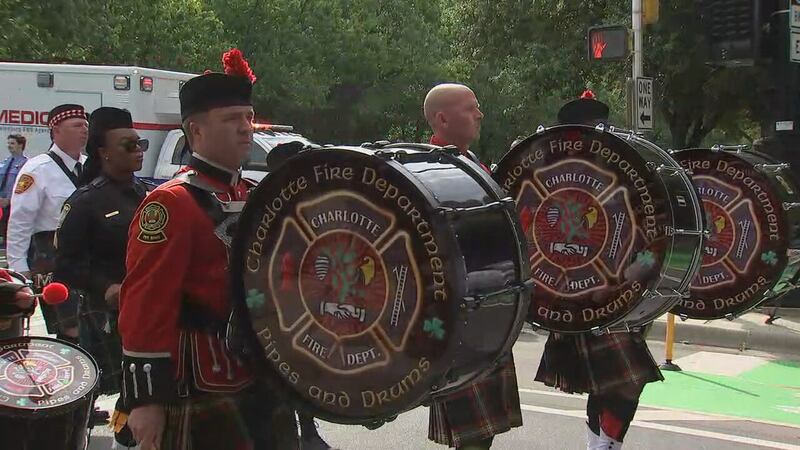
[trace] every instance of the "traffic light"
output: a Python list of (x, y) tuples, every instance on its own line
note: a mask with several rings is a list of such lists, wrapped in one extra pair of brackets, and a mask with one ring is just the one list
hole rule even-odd
[(753, 65), (765, 56), (763, 43), (770, 14), (775, 7), (770, 5), (776, 2), (769, 0), (698, 0), (699, 11), (709, 44), (710, 60), (712, 64), (727, 66), (734, 66)]
[(655, 24), (659, 18), (660, 0), (644, 0), (642, 4), (643, 12), (642, 18), (644, 24)]
[(591, 27), (588, 31), (588, 55), (590, 60), (595, 61), (608, 61), (623, 60), (628, 57), (629, 41), (628, 28), (621, 25), (612, 25), (614, 26)]

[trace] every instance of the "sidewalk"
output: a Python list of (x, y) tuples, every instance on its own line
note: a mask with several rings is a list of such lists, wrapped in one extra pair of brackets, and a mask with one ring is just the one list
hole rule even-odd
[[(800, 309), (779, 309), (778, 319), (771, 324), (764, 323), (768, 316), (757, 309), (743, 315), (732, 321), (721, 319), (708, 322), (690, 319), (683, 321), (676, 317), (675, 342), (708, 346), (741, 349), (751, 349), (775, 353), (800, 355)], [(655, 321), (648, 335), (648, 340), (659, 341), (665, 341), (667, 316), (665, 315)], [(769, 307), (765, 312), (772, 311)]]

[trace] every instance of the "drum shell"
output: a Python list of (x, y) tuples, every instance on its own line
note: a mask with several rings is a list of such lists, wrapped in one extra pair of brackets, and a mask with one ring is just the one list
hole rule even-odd
[(650, 142), (631, 133), (616, 133), (619, 137), (625, 140), (628, 144), (640, 149), (639, 155), (648, 162), (658, 183), (662, 184), (664, 191), (668, 193), (667, 200), (673, 225), (666, 227), (665, 233), (669, 240), (659, 280), (651, 286), (641, 300), (621, 322), (611, 326), (611, 330), (619, 330), (646, 325), (672, 309), (688, 291), (689, 285), (700, 267), (705, 225), (700, 201), (688, 174), (670, 154)]
[[(271, 184), (281, 184), (284, 172), (271, 173), (255, 191), (242, 214), (238, 233), (232, 248), (235, 298), (239, 302), (231, 321), (228, 336), (229, 345), (251, 355), (263, 377), (276, 384), (302, 409), (317, 417), (339, 423), (366, 423), (391, 416), (416, 406), (435, 395), (445, 393), (483, 374), (508, 353), (522, 326), (528, 297), (520, 292), (521, 279), (528, 273), (521, 239), (513, 240), (519, 228), (509, 201), (501, 202), (502, 192), (481, 168), (466, 159), (430, 146), (404, 144), (375, 151), (363, 148), (339, 147), (305, 151), (287, 161), (288, 172), (311, 165), (341, 166), (344, 158), (350, 166), (362, 169), (376, 167), (375, 172), (396, 184), (404, 192), (415, 192), (414, 199), (426, 204), (423, 216), (430, 222), (447, 276), (449, 289), (446, 303), (447, 313), (441, 317), (447, 324), (447, 339), (437, 348), (409, 347), (405, 352), (409, 355), (435, 354), (426, 361), (427, 375), (417, 382), (412, 393), (389, 407), (375, 409), (369, 414), (312, 401), (304, 387), (294, 385), (276, 371), (277, 367), (264, 358), (264, 341), (254, 334), (264, 321), (248, 310), (241, 300), (259, 278), (249, 275), (244, 266), (248, 243), (254, 230), (250, 220), (258, 215), (261, 207), (257, 204)], [(339, 386), (358, 385), (362, 391), (377, 390), (384, 379), (404, 379), (403, 373), (393, 373), (391, 367), (384, 372), (374, 370), (367, 381), (363, 377), (358, 381), (342, 376)], [(496, 231), (502, 225), (509, 237), (498, 243), (505, 248), (500, 253), (484, 252), (482, 246)], [(460, 301), (465, 297), (493, 293), (508, 287), (510, 292), (494, 296), (480, 307)], [(332, 378), (330, 373), (316, 368), (308, 379)], [(334, 191), (347, 185), (335, 185), (323, 185)], [(348, 399), (361, 401), (357, 395), (348, 395)], [(295, 354), (291, 356), (292, 361), (300, 361)]]
[[(398, 163), (398, 170), (406, 170), (420, 183), (419, 187), (429, 193), (431, 202), (444, 210), (448, 208), (476, 208), (468, 212), (447, 215), (447, 226), (455, 237), (446, 253), (453, 255), (454, 273), (463, 274), (464, 282), (459, 291), (459, 298), (472, 298), (492, 293), (496, 290), (520, 285), (528, 279), (529, 267), (526, 255), (526, 245), (513, 204), (487, 172), (465, 156), (455, 157), (442, 152), (438, 162), (426, 161)], [(465, 301), (460, 301), (456, 332), (459, 343), (452, 357), (452, 369), (447, 372), (442, 383), (431, 393), (436, 396), (444, 395), (470, 381), (494, 370), (502, 358), (510, 353), (524, 323), (525, 312), (529, 306), (530, 296), (513, 289), (486, 300), (478, 307), (471, 307)], [(387, 145), (386, 150), (409, 148), (408, 144)], [(457, 177), (461, 173), (469, 173), (471, 180)], [(429, 151), (430, 146), (415, 146)], [(502, 205), (485, 207), (503, 201)]]

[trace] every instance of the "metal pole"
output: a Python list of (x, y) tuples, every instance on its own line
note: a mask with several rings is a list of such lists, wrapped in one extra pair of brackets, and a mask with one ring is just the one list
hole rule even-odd
[(633, 75), (634, 79), (643, 76), (643, 58), (642, 15), (642, 0), (632, 0), (632, 24), (634, 43), (634, 52)]
[(665, 342), (666, 346), (665, 351), (665, 363), (659, 366), (661, 370), (674, 371), (679, 371), (682, 369), (672, 362), (673, 358), (673, 350), (675, 334), (675, 315), (671, 313), (668, 313), (667, 318), (667, 322)]
[[(643, 76), (643, 61), (642, 16), (642, 0), (632, 0), (632, 24), (634, 47), (633, 55), (632, 84), (633, 89), (637, 88), (636, 79)], [(635, 117), (631, 117), (632, 128), (638, 132), (638, 122)], [(635, 92), (632, 92), (632, 99), (636, 98)], [(632, 108), (632, 114), (635, 114), (636, 108)]]

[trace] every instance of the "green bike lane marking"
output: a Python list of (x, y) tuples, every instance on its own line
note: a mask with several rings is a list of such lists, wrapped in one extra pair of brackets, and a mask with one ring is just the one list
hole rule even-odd
[(800, 425), (800, 363), (788, 361), (771, 361), (735, 376), (715, 375), (697, 372), (663, 372), (666, 381), (647, 384), (641, 398), (641, 405), (679, 409), (797, 425)]

